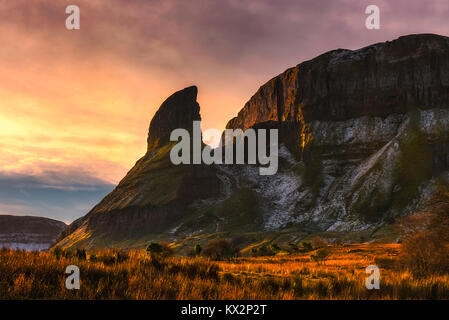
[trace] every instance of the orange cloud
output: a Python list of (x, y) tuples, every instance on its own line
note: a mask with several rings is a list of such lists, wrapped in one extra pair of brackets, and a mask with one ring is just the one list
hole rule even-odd
[[(104, 181), (116, 183), (145, 151), (148, 126), (154, 113), (165, 98), (175, 91), (193, 84), (198, 85), (203, 127), (223, 129), (227, 121), (234, 116), (260, 85), (289, 67), (325, 51), (339, 47), (356, 48), (377, 41), (387, 40), (411, 32), (433, 32), (447, 34), (448, 27), (447, 16), (449, 8), (441, 1), (433, 0), (434, 6), (399, 0), (395, 2), (380, 0), (379, 7), (385, 8), (381, 31), (368, 33), (364, 28), (364, 1), (321, 2), (313, 1), (239, 1), (123, 0), (77, 0), (81, 12), (81, 31), (65, 30), (65, 7), (73, 1), (33, 0), (0, 1), (0, 38), (2, 42), (0, 55), (0, 171), (37, 174), (53, 166), (62, 170), (75, 167), (85, 168)], [(426, 30), (417, 30), (424, 25)]]

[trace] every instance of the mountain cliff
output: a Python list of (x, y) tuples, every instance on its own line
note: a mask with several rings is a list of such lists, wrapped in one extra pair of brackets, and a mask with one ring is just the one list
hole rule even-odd
[(83, 245), (95, 245), (102, 246), (127, 240), (132, 244), (146, 238), (150, 235), (156, 235), (164, 232), (168, 226), (183, 218), (189, 205), (196, 200), (218, 196), (220, 185), (214, 167), (203, 165), (173, 165), (170, 160), (170, 151), (174, 143), (169, 141), (170, 132), (178, 127), (192, 131), (192, 121), (201, 119), (197, 100), (197, 87), (191, 86), (175, 93), (162, 104), (152, 120), (149, 128), (147, 153), (142, 157), (121, 181), (115, 189), (108, 195), (85, 216), (73, 222), (59, 237), (59, 244), (63, 246), (76, 244)]
[(49, 248), (53, 243), (57, 237), (67, 226), (65, 223), (55, 220), (46, 218), (29, 216), (22, 216), (0, 215), (0, 248), (4, 247), (14, 249), (37, 250), (43, 250)]
[(226, 234), (249, 242), (274, 237), (297, 241), (310, 234), (321, 232), (336, 235), (341, 234), (362, 233), (370, 238), (378, 238), (395, 219), (417, 209), (439, 184), (449, 184), (449, 38), (430, 34), (403, 36), (394, 41), (376, 44), (355, 51), (340, 49), (331, 51), (291, 68), (263, 85), (227, 125), (228, 129), (277, 128), (280, 134), (279, 169), (275, 176), (260, 176), (257, 165), (172, 165), (168, 157), (172, 144), (168, 138), (172, 129), (181, 128), (191, 129), (192, 121), (200, 119), (196, 87), (190, 87), (176, 93), (163, 103), (151, 122), (148, 138), (148, 151), (113, 191), (84, 217), (74, 222), (59, 239), (60, 246), (142, 246), (151, 239), (171, 240), (181, 247), (191, 240)]

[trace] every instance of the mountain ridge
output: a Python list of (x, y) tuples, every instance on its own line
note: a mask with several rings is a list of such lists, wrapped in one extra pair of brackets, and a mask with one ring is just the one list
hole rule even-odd
[(63, 229), (67, 227), (65, 223), (60, 221), (48, 218), (28, 216), (0, 215), (0, 248), (3, 247), (30, 250), (43, 250), (49, 248)]
[(449, 182), (449, 38), (430, 34), (404, 36), (392, 41), (379, 43), (356, 50), (336, 49), (287, 70), (260, 87), (238, 114), (226, 124), (228, 129), (277, 128), (280, 134), (280, 164), (278, 174), (268, 177), (258, 176), (256, 165), (173, 166), (167, 157), (173, 144), (167, 140), (168, 133), (177, 126), (187, 127), (191, 121), (200, 119), (196, 87), (189, 87), (174, 94), (163, 103), (151, 122), (148, 138), (148, 152), (109, 195), (84, 217), (73, 223), (58, 239), (59, 246), (109, 246), (140, 247), (152, 239), (175, 241), (181, 247), (186, 245), (182, 239), (201, 239), (225, 234), (232, 237), (243, 237), (248, 242), (270, 234), (288, 233), (290, 241), (297, 241), (313, 232), (366, 232), (371, 236), (401, 216), (414, 212), (438, 184)]

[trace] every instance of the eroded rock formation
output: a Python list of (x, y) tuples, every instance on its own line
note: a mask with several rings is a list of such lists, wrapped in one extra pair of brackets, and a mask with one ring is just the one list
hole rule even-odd
[(151, 122), (148, 139), (148, 151), (116, 188), (86, 216), (73, 223), (61, 239), (60, 245), (111, 245), (111, 238), (121, 242), (134, 239), (133, 245), (141, 246), (150, 239), (174, 240), (192, 236), (224, 232), (239, 235), (279, 231), (297, 234), (330, 231), (369, 231), (373, 234), (399, 217), (414, 211), (440, 184), (449, 184), (449, 38), (436, 35), (423, 34), (406, 36), (390, 42), (375, 44), (355, 51), (339, 49), (324, 54), (290, 69), (263, 85), (227, 125), (230, 129), (275, 128), (280, 130), (280, 168), (275, 176), (260, 176), (256, 165), (173, 166), (167, 157), (171, 146), (168, 139), (171, 129), (190, 126), (192, 121), (200, 119), (195, 87), (185, 88), (165, 101)]

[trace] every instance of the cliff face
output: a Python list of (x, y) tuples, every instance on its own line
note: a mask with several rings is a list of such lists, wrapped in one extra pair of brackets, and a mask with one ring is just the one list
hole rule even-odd
[(196, 100), (198, 90), (196, 86), (191, 86), (175, 93), (166, 100), (160, 107), (152, 119), (150, 124), (147, 142), (149, 151), (153, 150), (170, 142), (170, 134), (174, 129), (181, 128), (192, 131), (192, 121), (201, 121), (200, 112), (200, 107)]
[(275, 209), (265, 213), (267, 221), (276, 221), (271, 226), (284, 227), (288, 224), (300, 223), (313, 229), (326, 230), (344, 230), (368, 228), (392, 221), (399, 215), (412, 211), (434, 186), (434, 181), (447, 178), (448, 163), (449, 75), (449, 38), (435, 35), (409, 35), (393, 41), (374, 45), (354, 51), (341, 49), (329, 52), (286, 71), (261, 87), (234, 119), (228, 122), (227, 127), (245, 129), (267, 123), (276, 123), (281, 133), (281, 139), (297, 162), (300, 174), (298, 179), (293, 179), (299, 188), (292, 190), (291, 198), (281, 201), (287, 204), (276, 219)]
[[(133, 225), (132, 229), (159, 239), (177, 239), (195, 235), (223, 232), (242, 235), (252, 232), (290, 232), (297, 235), (306, 232), (342, 231), (346, 232), (368, 230), (371, 235), (400, 216), (413, 212), (441, 184), (449, 184), (449, 38), (435, 35), (409, 35), (390, 42), (376, 44), (355, 51), (339, 49), (329, 52), (286, 71), (263, 85), (247, 103), (237, 116), (228, 122), (227, 128), (244, 130), (253, 127), (278, 128), (280, 132), (279, 169), (275, 176), (260, 176), (255, 165), (173, 166), (166, 157), (171, 147), (166, 138), (171, 130), (199, 118), (196, 90), (188, 88), (168, 99), (155, 116), (150, 127), (148, 152), (109, 195), (84, 218), (74, 224), (77, 231), (84, 222), (85, 229), (78, 238), (98, 234), (93, 226), (106, 225), (102, 230), (110, 237)], [(69, 231), (65, 243), (72, 245), (73, 230)]]
[(170, 151), (174, 143), (169, 141), (171, 131), (178, 128), (182, 128), (192, 131), (192, 121), (201, 119), (199, 111), (199, 105), (196, 100), (197, 94), (197, 88), (193, 86), (184, 89), (175, 93), (164, 102), (156, 113), (150, 124), (148, 139), (148, 152), (135, 165), (120, 182), (116, 188), (109, 194), (85, 216), (72, 223), (58, 239), (59, 245), (63, 246), (82, 245), (88, 245), (100, 246), (129, 240), (130, 243), (138, 242), (140, 238), (161, 234), (172, 224), (182, 218), (188, 210), (188, 206), (197, 199), (216, 197), (219, 193), (219, 182), (213, 167), (202, 165), (173, 165), (170, 160)]
[(436, 108), (448, 108), (447, 103), (449, 96), (449, 63), (448, 58), (449, 38), (430, 34), (405, 36), (391, 42), (375, 44), (355, 51), (340, 49), (328, 52), (313, 59), (302, 63), (286, 71), (263, 85), (245, 105), (236, 118), (230, 120), (227, 127), (245, 129), (266, 121), (289, 122), (320, 120), (339, 121), (365, 116), (377, 116), (382, 117), (395, 113), (404, 113), (415, 108), (427, 109)]
[(0, 248), (4, 247), (14, 249), (37, 250), (41, 250), (49, 248), (58, 236), (67, 226), (65, 223), (55, 220), (45, 218), (28, 216), (20, 216), (0, 215)]

